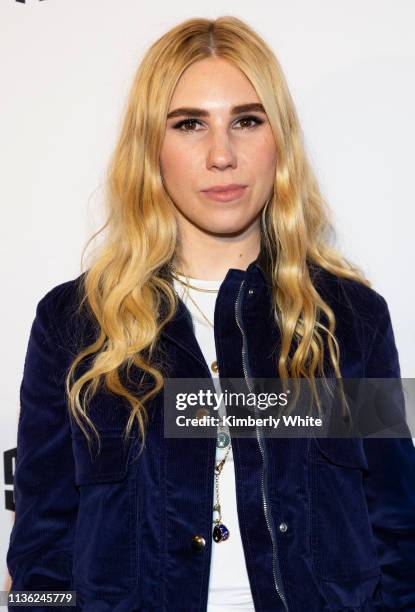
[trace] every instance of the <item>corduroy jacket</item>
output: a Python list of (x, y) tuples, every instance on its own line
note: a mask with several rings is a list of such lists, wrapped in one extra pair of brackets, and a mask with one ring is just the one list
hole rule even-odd
[[(70, 417), (64, 390), (65, 375), (79, 347), (79, 338), (92, 340), (97, 332), (94, 324), (77, 313), (81, 276), (52, 288), (38, 303), (28, 345), (21, 388), (14, 487), (16, 514), (6, 558), (14, 590), (75, 590), (78, 610), (93, 612), (206, 612), (212, 546), (217, 546), (212, 539), (215, 438), (170, 439), (164, 435), (163, 391), (148, 404), (149, 420), (145, 450), (137, 461), (138, 433), (133, 429), (125, 447), (122, 437), (128, 414), (126, 401), (100, 387), (91, 402), (89, 413), (100, 433), (102, 446), (99, 458), (91, 458), (85, 436)], [(415, 609), (415, 448), (410, 438), (234, 438), (233, 447), (238, 515), (247, 571), (256, 612), (390, 611)], [(243, 378), (247, 366), (252, 377), (275, 378), (280, 334), (271, 313), (270, 267), (263, 249), (246, 271), (230, 268), (219, 290), (215, 309), (214, 328), (219, 376)], [(341, 351), (340, 367), (343, 378), (400, 378), (400, 365), (387, 303), (379, 293), (355, 281), (342, 279), (313, 265), (313, 283), (337, 317), (336, 337)], [(160, 346), (174, 378), (208, 378), (211, 373), (195, 337), (190, 313), (181, 299), (176, 314), (160, 334)]]

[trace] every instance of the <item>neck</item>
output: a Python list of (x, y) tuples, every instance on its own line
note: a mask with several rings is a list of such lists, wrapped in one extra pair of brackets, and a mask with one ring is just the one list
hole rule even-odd
[(236, 236), (208, 234), (201, 231), (197, 232), (181, 231), (174, 264), (177, 271), (194, 279), (207, 280), (214, 280), (223, 279), (230, 268), (246, 270), (250, 263), (256, 259), (260, 251), (261, 244), (260, 229)]

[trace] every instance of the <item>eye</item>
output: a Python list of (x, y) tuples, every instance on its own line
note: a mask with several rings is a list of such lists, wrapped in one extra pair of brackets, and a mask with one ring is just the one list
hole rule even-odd
[[(192, 132), (199, 131), (199, 130), (192, 129), (191, 125), (202, 125), (200, 121), (194, 118), (189, 117), (180, 121), (173, 126), (173, 128), (182, 131), (190, 133)], [(254, 125), (237, 128), (243, 130), (255, 128), (258, 124), (259, 125), (265, 122), (263, 120), (255, 116), (245, 116), (238, 119), (236, 123), (247, 122), (253, 122)], [(186, 127), (190, 127), (190, 129), (183, 129)]]
[(240, 128), (241, 129), (250, 129), (259, 125), (263, 123), (263, 120), (255, 116), (245, 116), (247, 117), (243, 117), (237, 121), (237, 123), (244, 122), (254, 122), (254, 126), (248, 126)]
[(192, 118), (187, 118), (185, 119), (180, 121), (173, 126), (174, 129), (176, 129), (187, 132), (191, 132), (196, 131), (193, 129), (183, 129), (182, 130), (183, 126), (188, 126), (194, 124), (201, 124), (199, 123), (201, 122), (196, 119)]

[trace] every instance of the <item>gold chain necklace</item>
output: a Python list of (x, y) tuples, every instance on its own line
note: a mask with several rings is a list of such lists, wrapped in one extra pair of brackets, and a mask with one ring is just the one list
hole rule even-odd
[[(221, 431), (218, 436), (217, 441), (217, 446), (221, 448), (224, 446), (228, 446), (224, 456), (219, 462), (215, 464), (215, 482), (216, 502), (213, 507), (214, 513), (217, 513), (217, 517), (212, 521), (215, 526), (212, 535), (214, 541), (217, 543), (227, 540), (229, 537), (229, 530), (222, 522), (221, 506), (220, 502), (219, 485), (219, 478), (227, 458), (231, 449), (230, 438), (226, 432)], [(187, 275), (183, 275), (187, 282), (185, 282), (179, 278), (172, 272), (173, 277), (186, 288), (182, 295), (182, 297), (186, 294), (200, 313), (210, 326), (214, 329), (214, 326), (191, 296), (189, 292), (189, 288), (203, 292), (218, 292), (220, 289), (205, 289), (193, 286), (189, 283), (189, 279)], [(224, 429), (224, 426), (219, 424), (220, 431)], [(176, 271), (177, 274), (182, 274), (180, 273)]]
[(214, 324), (209, 320), (192, 297), (187, 289), (186, 295), (191, 301), (200, 313), (211, 327), (214, 328)]
[[(210, 289), (198, 287), (191, 285), (188, 281), (189, 281), (189, 277), (186, 275), (180, 272), (176, 271), (176, 275), (172, 272), (173, 279), (174, 278), (180, 282), (181, 284), (185, 286), (201, 292), (217, 292), (220, 290), (216, 289)], [(186, 282), (176, 276), (179, 275), (186, 277), (187, 282)]]
[[(183, 297), (185, 294), (191, 301), (203, 317), (212, 328), (214, 328), (213, 324), (207, 317), (196, 302), (192, 297), (188, 289), (191, 288), (198, 291), (205, 292), (210, 292), (217, 293), (220, 289), (209, 289), (197, 287), (189, 283), (189, 277), (181, 273), (176, 270), (176, 273), (172, 272), (172, 276), (182, 285), (186, 287), (186, 291), (183, 293)], [(180, 274), (185, 277), (187, 282), (184, 281), (175, 274)]]

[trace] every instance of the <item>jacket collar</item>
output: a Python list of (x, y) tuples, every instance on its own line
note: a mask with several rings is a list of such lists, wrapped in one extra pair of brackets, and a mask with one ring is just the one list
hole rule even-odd
[(261, 246), (260, 251), (256, 259), (249, 265), (247, 269), (248, 274), (254, 267), (258, 268), (262, 275), (263, 279), (267, 285), (272, 286), (273, 282), (273, 275), (272, 262), (267, 250), (265, 246), (261, 240)]
[[(255, 267), (259, 269), (266, 284), (270, 287), (272, 287), (274, 283), (274, 277), (272, 261), (266, 248), (263, 242), (261, 242), (261, 248), (257, 258), (247, 267), (247, 272), (249, 272)], [(318, 275), (322, 272), (322, 268), (317, 264), (308, 259), (307, 260), (307, 266), (310, 277), (313, 283), (316, 281)]]
[[(190, 313), (180, 297), (178, 303), (178, 308), (173, 317), (162, 330), (161, 335), (166, 337), (189, 352), (200, 362), (206, 366), (206, 363), (194, 335), (192, 322)], [(271, 267), (271, 263), (265, 248), (261, 242), (261, 249), (256, 259), (250, 263), (245, 271), (232, 268), (229, 269), (223, 282), (231, 283), (229, 286), (238, 284), (246, 277), (252, 286), (262, 282), (272, 285)], [(170, 272), (169, 266), (165, 265), (159, 272), (169, 283), (173, 282)], [(162, 320), (167, 309), (166, 297), (162, 294), (159, 314)]]

